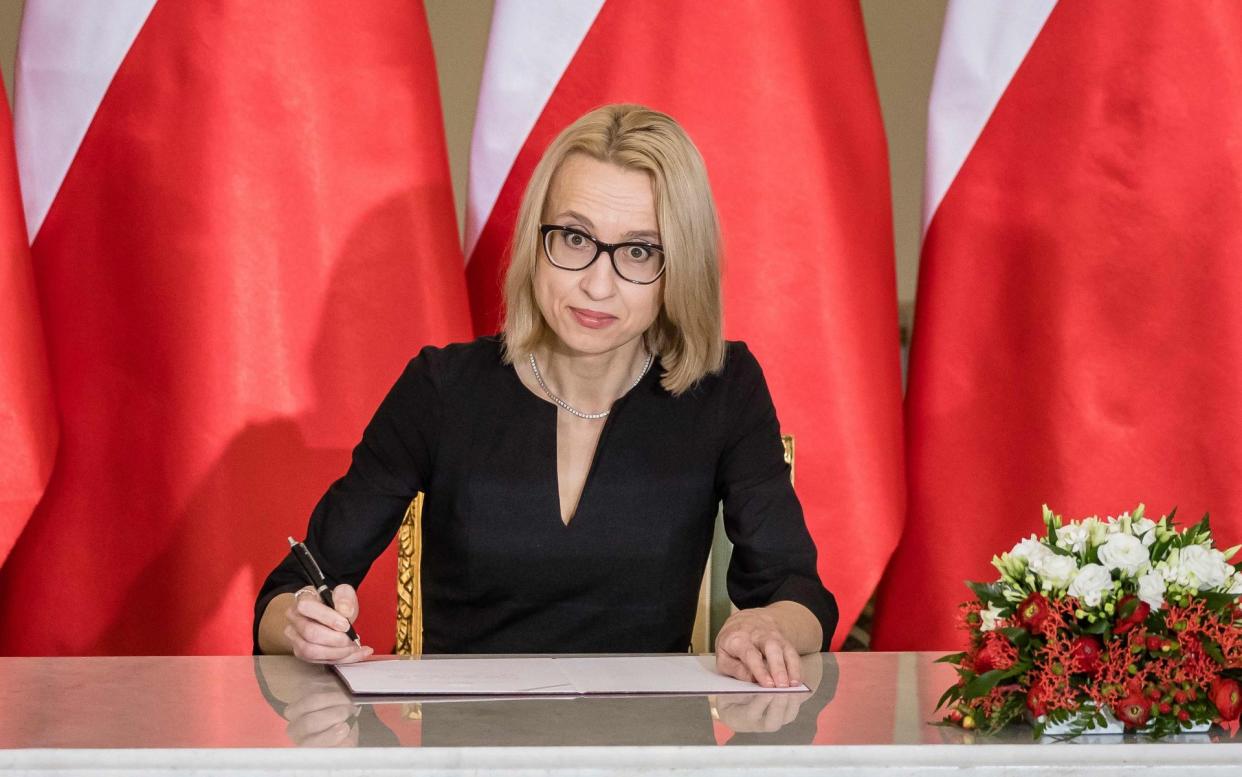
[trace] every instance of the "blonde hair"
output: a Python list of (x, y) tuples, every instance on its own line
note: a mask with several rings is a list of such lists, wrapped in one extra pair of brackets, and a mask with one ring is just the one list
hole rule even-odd
[(643, 336), (647, 349), (659, 356), (663, 367), (662, 386), (673, 395), (681, 394), (706, 375), (721, 370), (724, 357), (720, 279), (720, 233), (715, 207), (702, 157), (682, 128), (670, 116), (638, 105), (616, 104), (595, 109), (568, 126), (548, 147), (530, 179), (521, 204), (509, 253), (510, 259), (504, 287), (505, 315), (502, 333), (504, 361), (512, 364), (551, 335), (535, 300), (533, 279), (542, 248), (539, 230), (552, 178), (569, 155), (578, 154), (648, 174), (652, 180), (658, 226), (666, 257), (662, 302), (657, 318)]

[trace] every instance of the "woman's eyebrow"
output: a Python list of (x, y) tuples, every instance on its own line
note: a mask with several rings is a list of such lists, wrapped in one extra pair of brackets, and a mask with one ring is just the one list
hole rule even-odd
[(579, 222), (588, 228), (594, 230), (594, 226), (590, 219), (576, 211), (568, 210), (560, 213), (553, 217), (556, 220), (568, 218)]
[[(559, 220), (567, 218), (578, 222), (589, 229), (594, 233), (595, 229), (593, 222), (588, 218), (582, 214), (571, 210), (566, 210), (554, 215), (553, 220)], [(643, 238), (658, 243), (660, 239), (658, 231), (648, 230), (634, 230), (623, 233), (623, 239)]]
[(647, 230), (637, 230), (624, 233), (624, 238), (641, 238), (646, 239), (652, 242), (659, 242), (660, 238), (658, 232)]

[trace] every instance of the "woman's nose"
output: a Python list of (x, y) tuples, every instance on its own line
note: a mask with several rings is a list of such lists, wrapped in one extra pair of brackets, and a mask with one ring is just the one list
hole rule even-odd
[(583, 271), (581, 286), (584, 292), (593, 299), (601, 299), (610, 296), (615, 290), (616, 276), (611, 259), (607, 252), (601, 252), (596, 261)]

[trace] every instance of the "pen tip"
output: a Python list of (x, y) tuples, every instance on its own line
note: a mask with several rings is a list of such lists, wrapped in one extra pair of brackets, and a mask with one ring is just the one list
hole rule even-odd
[(288, 537), (288, 541), (291, 547), (296, 545), (297, 544), (293, 537), (289, 536), (291, 537)]

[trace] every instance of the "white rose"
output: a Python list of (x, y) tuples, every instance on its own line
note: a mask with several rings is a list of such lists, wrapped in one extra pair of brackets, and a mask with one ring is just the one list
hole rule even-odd
[(1099, 549), (1099, 557), (1100, 563), (1109, 568), (1118, 570), (1127, 576), (1134, 577), (1148, 566), (1150, 559), (1148, 552), (1142, 541), (1132, 535), (1121, 533), (1110, 535)]
[(980, 630), (985, 632), (990, 631), (995, 629), (999, 620), (1001, 619), (1002, 611), (993, 604), (989, 604), (988, 608), (980, 612), (981, 623)]
[(1201, 545), (1192, 545), (1181, 549), (1179, 560), (1178, 582), (1188, 586), (1193, 586), (1202, 591), (1216, 588), (1222, 586), (1233, 571), (1221, 552)]
[(1051, 553), (1031, 561), (1031, 570), (1041, 578), (1047, 586), (1057, 589), (1065, 589), (1074, 577), (1078, 570), (1077, 562), (1071, 557)]
[(1099, 606), (1104, 594), (1112, 588), (1113, 581), (1109, 570), (1099, 564), (1087, 564), (1080, 569), (1070, 585), (1067, 592), (1071, 596), (1078, 598), (1085, 606), (1094, 608)]
[(1164, 603), (1165, 581), (1161, 574), (1156, 571), (1149, 571), (1141, 576), (1138, 581), (1138, 596), (1140, 600), (1146, 603), (1154, 610), (1158, 610)]
[(1015, 545), (1011, 550), (1008, 555), (1012, 557), (1025, 560), (1029, 565), (1033, 564), (1035, 559), (1044, 557), (1049, 555), (1053, 555), (1053, 551), (1033, 536), (1022, 540)]
[(1057, 546), (1076, 553), (1083, 553), (1090, 537), (1090, 530), (1081, 523), (1074, 522), (1066, 525), (1057, 531)]
[(1156, 532), (1152, 530), (1156, 529), (1156, 523), (1145, 517), (1138, 520), (1133, 522), (1132, 527), (1132, 531), (1134, 535), (1140, 537), (1144, 546), (1149, 547), (1156, 541)]

